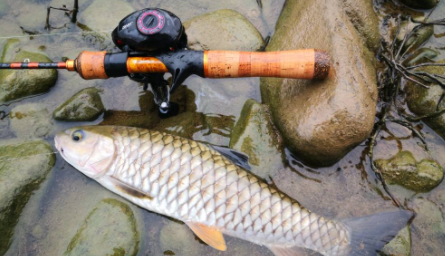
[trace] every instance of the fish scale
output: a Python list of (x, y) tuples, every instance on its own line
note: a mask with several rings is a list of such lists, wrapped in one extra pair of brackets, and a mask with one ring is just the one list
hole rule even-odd
[(128, 199), (145, 208), (184, 221), (201, 223), (208, 226), (215, 227), (227, 234), (261, 244), (280, 244), (291, 247), (297, 245), (333, 255), (342, 250), (348, 245), (348, 231), (342, 224), (327, 220), (303, 208), (299, 203), (261, 181), (224, 157), (218, 152), (204, 144), (159, 132), (134, 128), (118, 127), (112, 134), (117, 152), (114, 160), (107, 174), (149, 195), (153, 200), (140, 200), (128, 197)]

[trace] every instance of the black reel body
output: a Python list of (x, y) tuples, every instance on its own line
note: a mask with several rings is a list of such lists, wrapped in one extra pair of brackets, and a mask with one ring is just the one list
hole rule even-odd
[(139, 82), (144, 83), (144, 90), (150, 84), (154, 97), (155, 102), (159, 107), (159, 112), (161, 117), (168, 117), (177, 114), (178, 109), (177, 104), (170, 102), (170, 93), (174, 91), (185, 79), (189, 75), (187, 70), (192, 67), (183, 68), (184, 64), (180, 61), (181, 57), (177, 61), (171, 58), (172, 54), (176, 56), (177, 50), (186, 48), (187, 44), (187, 38), (181, 21), (177, 16), (170, 12), (159, 8), (147, 8), (135, 12), (125, 17), (114, 30), (112, 33), (112, 39), (115, 45), (129, 56), (152, 56), (158, 58), (164, 62), (173, 76), (173, 83), (170, 90), (169, 84), (163, 77), (164, 73), (152, 74), (130, 74), (130, 79)]
[(112, 33), (112, 37), (113, 41), (118, 48), (124, 51), (148, 52), (161, 51), (167, 51), (173, 48), (186, 48), (187, 41), (183, 26), (180, 19), (172, 13), (162, 9), (152, 8), (147, 8), (133, 13), (124, 18), (114, 30)]

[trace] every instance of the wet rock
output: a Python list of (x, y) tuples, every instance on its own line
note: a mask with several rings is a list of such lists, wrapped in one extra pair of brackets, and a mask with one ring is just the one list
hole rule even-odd
[(46, 24), (47, 8), (45, 5), (36, 3), (23, 3), (20, 7), (20, 11), (17, 16), (16, 19), (19, 25), (28, 31), (38, 32), (41, 31), (43, 32)]
[(332, 71), (330, 77), (324, 81), (308, 81), (287, 79), (265, 78), (261, 80), (261, 92), (263, 100), (270, 105), (274, 121), (291, 151), (304, 161), (314, 165), (325, 166), (335, 163), (357, 145), (367, 138), (372, 130), (374, 122), (377, 94), (375, 70), (372, 64), (373, 56), (364, 45), (363, 40), (342, 8), (341, 2), (333, 1), (317, 0), (313, 1), (288, 1), (283, 9), (275, 34), (267, 48), (267, 51), (299, 49), (300, 48), (316, 48), (326, 50), (332, 57)]
[(18, 105), (11, 110), (10, 115), (10, 126), (12, 130), (17, 137), (24, 138), (44, 138), (51, 134), (55, 133), (55, 128), (51, 120), (51, 115), (47, 109), (42, 105), (35, 103), (28, 103), (26, 104)]
[(188, 256), (203, 255), (200, 251), (199, 243), (195, 240), (195, 236), (191, 230), (187, 226), (183, 224), (182, 225), (172, 221), (170, 221), (161, 230), (159, 239), (160, 241), (160, 247), (163, 252), (170, 251), (174, 253), (174, 255)]
[(103, 113), (105, 109), (99, 94), (99, 90), (95, 88), (87, 88), (80, 91), (73, 96), (67, 101), (60, 106), (53, 112), (53, 116), (56, 120), (67, 121), (93, 121), (99, 117)]
[(22, 211), (24, 207), (35, 190), (38, 189), (40, 184), (54, 165), (55, 161), (55, 155), (51, 154), (52, 150), (51, 146), (47, 143), (43, 141), (35, 141), (30, 142), (6, 145), (0, 145), (0, 227), (2, 239), (0, 239), (0, 255), (3, 255), (9, 247), (14, 228), (17, 223)]
[(115, 199), (104, 199), (93, 209), (69, 244), (64, 255), (92, 255), (105, 256), (107, 255), (132, 256), (137, 254), (139, 247), (139, 235), (135, 218), (133, 212), (127, 204)]
[(382, 172), (384, 177), (389, 183), (398, 184), (417, 192), (429, 191), (438, 185), (443, 180), (443, 169), (436, 161), (428, 159), (424, 159), (418, 163), (410, 151), (403, 151), (388, 160), (380, 159), (375, 161), (377, 166)]
[[(438, 104), (442, 96), (445, 92), (439, 85), (435, 84), (431, 84), (429, 89), (424, 88), (416, 84), (412, 83), (407, 83), (405, 87), (406, 96), (406, 100), (408, 104), (409, 109), (414, 113), (419, 116), (427, 115), (435, 112), (439, 110), (445, 109), (445, 101), (443, 100)], [(423, 119), (424, 122), (443, 138), (445, 139), (445, 114), (442, 114), (431, 118), (427, 118)], [(418, 71), (422, 71), (441, 75), (445, 74), (445, 69), (442, 67), (427, 67), (417, 69)], [(443, 60), (437, 63), (445, 63)]]
[(183, 23), (187, 34), (189, 47), (194, 50), (208, 50), (212, 49), (225, 50), (252, 51), (258, 50), (263, 44), (263, 39), (261, 35), (258, 31), (244, 16), (237, 12), (229, 9), (224, 9), (198, 16)]
[(232, 134), (230, 142), (230, 147), (246, 154), (249, 156), (249, 162), (252, 167), (252, 173), (253, 173), (263, 178), (267, 178), (280, 168), (282, 168), (282, 149), (283, 151), (282, 139), (279, 133), (274, 126), (271, 118), (269, 109), (267, 105), (263, 105), (253, 100), (248, 100), (242, 109), (240, 118), (232, 131)]
[(79, 22), (87, 26), (91, 29), (96, 31), (100, 31), (114, 29), (121, 20), (125, 17), (131, 13), (135, 11), (134, 7), (126, 1), (120, 0), (97, 0), (92, 2), (92, 4), (84, 10), (79, 13)]
[[(21, 70), (17, 71), (11, 70), (0, 70), (0, 103), (2, 103), (28, 96), (46, 92), (53, 86), (54, 86), (57, 80), (57, 70)], [(19, 41), (16, 39), (11, 39), (4, 45), (1, 61), (4, 62), (21, 62), (27, 59), (32, 62), (51, 62), (51, 59), (41, 53), (36, 53), (24, 51), (18, 48)]]
[(412, 255), (441, 255), (445, 250), (445, 244), (443, 243), (445, 235), (445, 223), (444, 216), (436, 204), (427, 199), (421, 198), (416, 198), (413, 202), (412, 207), (416, 213), (416, 215), (411, 226), (416, 232), (411, 233), (413, 244), (418, 244), (423, 246), (412, 246)]
[(401, 2), (409, 7), (417, 9), (430, 9), (436, 6), (439, 1), (440, 0), (400, 0)]
[(261, 5), (262, 12), (264, 19), (266, 22), (268, 26), (269, 30), (269, 35), (273, 34), (279, 16), (283, 8), (285, 1), (286, 0), (260, 0), (262, 1), (258, 1)]
[[(412, 52), (416, 50), (428, 40), (434, 33), (434, 26), (425, 26), (413, 32), (411, 36), (407, 39), (404, 46), (403, 45), (403, 50), (407, 50), (409, 47), (409, 52)], [(411, 32), (416, 25), (419, 23), (415, 23), (410, 20), (407, 21), (403, 21), (401, 24), (400, 31), (397, 37), (397, 41), (400, 43), (403, 41), (406, 34)], [(395, 34), (397, 29), (396, 27), (393, 32)]]
[(411, 233), (410, 228), (408, 225), (407, 227), (401, 230), (396, 237), (389, 242), (389, 243), (384, 246), (380, 253), (380, 255), (385, 256), (410, 256), (411, 254)]
[(374, 51), (380, 46), (380, 34), (378, 29), (379, 25), (379, 21), (373, 9), (373, 2), (365, 0), (341, 0), (344, 9), (350, 20), (353, 24), (355, 28), (360, 34), (364, 39), (366, 43), (368, 48)]
[(408, 67), (409, 66), (416, 65), (422, 63), (429, 62), (433, 62), (432, 60), (441, 54), (437, 51), (429, 48), (422, 48), (417, 50), (416, 51), (416, 52), (404, 60), (403, 64)]

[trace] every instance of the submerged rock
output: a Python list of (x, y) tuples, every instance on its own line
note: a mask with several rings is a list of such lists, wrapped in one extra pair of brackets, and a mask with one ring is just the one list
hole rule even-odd
[(67, 121), (93, 121), (103, 113), (105, 109), (99, 94), (99, 90), (95, 88), (87, 88), (82, 90), (81, 90), (60, 106), (53, 112), (53, 116), (56, 120)]
[(429, 191), (438, 185), (442, 181), (444, 174), (443, 169), (436, 161), (428, 159), (424, 159), (418, 163), (410, 151), (403, 151), (388, 160), (381, 159), (375, 161), (377, 166), (381, 171), (385, 179), (390, 183), (397, 184), (417, 192), (422, 192)]
[(1, 232), (0, 247), (0, 255), (3, 255), (9, 247), (15, 226), (16, 225), (24, 207), (35, 190), (38, 189), (40, 184), (44, 179), (55, 163), (55, 155), (51, 154), (53, 150), (49, 144), (43, 141), (34, 141), (30, 142), (0, 146), (0, 228)]
[(252, 51), (258, 50), (263, 44), (263, 38), (256, 28), (242, 15), (234, 10), (225, 9), (201, 15), (183, 23), (186, 30), (188, 41), (188, 46), (194, 50), (208, 50), (212, 49), (225, 50)]
[[(435, 112), (439, 110), (445, 109), (445, 101), (443, 100), (438, 104), (442, 96), (445, 92), (440, 85), (435, 84), (431, 84), (429, 89), (424, 88), (419, 85), (412, 83), (407, 83), (405, 87), (406, 96), (406, 100), (408, 104), (409, 109), (414, 113), (419, 116), (427, 115)], [(424, 122), (443, 138), (445, 139), (445, 114), (441, 114), (431, 118), (427, 118), (423, 119)], [(418, 71), (422, 71), (441, 75), (445, 74), (445, 69), (442, 67), (428, 67), (424, 68), (419, 68)], [(437, 63), (445, 63), (443, 60)]]
[[(57, 80), (57, 71), (48, 69), (49, 70), (0, 70), (0, 103), (2, 103), (27, 96), (43, 93), (48, 91), (53, 86), (54, 86)], [(7, 42), (4, 47), (1, 59), (1, 62), (23, 62), (26, 58), (31, 62), (51, 62), (51, 59), (41, 53), (34, 53), (21, 50), (17, 47), (19, 42), (17, 39), (12, 39)]]
[(84, 10), (79, 13), (79, 22), (87, 26), (91, 29), (96, 31), (100, 31), (114, 29), (122, 19), (131, 13), (135, 11), (134, 7), (126, 1), (120, 0), (95, 0)]
[(11, 129), (17, 137), (24, 138), (44, 138), (54, 133), (56, 128), (54, 126), (51, 119), (51, 115), (47, 109), (43, 105), (36, 103), (27, 103), (14, 107), (11, 111), (9, 116), (10, 118), (10, 125)]
[(380, 253), (380, 255), (385, 256), (410, 256), (411, 254), (411, 233), (410, 228), (408, 225), (407, 227), (401, 230), (396, 237), (392, 239), (389, 243), (384, 246)]
[(182, 225), (172, 221), (169, 221), (162, 229), (159, 236), (161, 250), (165, 253), (167, 251), (175, 253), (169, 255), (194, 256), (199, 255), (203, 255), (200, 251), (199, 243), (195, 240), (195, 236), (191, 230), (187, 226), (183, 224)]
[(266, 178), (282, 167), (282, 152), (283, 148), (281, 136), (274, 126), (271, 118), (269, 109), (267, 105), (263, 105), (253, 100), (248, 100), (242, 109), (240, 118), (232, 131), (232, 134), (230, 142), (230, 147), (236, 150), (244, 153), (249, 156), (249, 162), (252, 167), (251, 172), (263, 178)]
[(131, 209), (127, 204), (115, 199), (103, 199), (91, 212), (70, 242), (64, 255), (90, 255), (105, 256), (110, 255), (129, 256), (133, 256), (137, 254), (139, 247), (139, 235), (135, 218)]
[[(266, 51), (289, 50), (304, 48), (316, 48), (326, 50), (332, 57), (332, 69), (330, 77), (323, 81), (309, 81), (290, 79), (264, 78), (261, 82), (261, 92), (263, 100), (270, 105), (274, 121), (281, 133), (287, 145), (299, 158), (314, 165), (323, 166), (333, 164), (368, 137), (372, 130), (374, 123), (377, 92), (375, 70), (372, 63), (373, 57), (364, 45), (364, 41), (343, 9), (343, 1), (313, 0), (315, 1), (287, 1), (278, 23), (276, 32)], [(372, 13), (372, 9), (362, 11)]]
[(401, 2), (409, 7), (417, 9), (430, 9), (436, 6), (439, 1), (440, 0), (400, 0)]

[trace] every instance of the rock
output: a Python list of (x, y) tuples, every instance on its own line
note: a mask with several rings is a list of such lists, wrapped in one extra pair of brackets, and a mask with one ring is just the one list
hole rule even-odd
[(285, 3), (285, 0), (260, 0), (262, 1), (257, 1), (261, 4), (260, 6), (262, 10), (263, 17), (267, 24), (269, 29), (269, 35), (272, 35), (275, 29), (276, 23)]
[(160, 238), (159, 236), (161, 250), (164, 252), (169, 251), (174, 253), (174, 255), (189, 256), (204, 255), (200, 251), (199, 243), (195, 240), (195, 236), (191, 230), (185, 225), (170, 221), (163, 227), (160, 233)]
[(96, 0), (89, 6), (84, 10), (79, 13), (79, 22), (87, 26), (91, 29), (97, 31), (110, 30), (115, 28), (122, 19), (131, 13), (135, 11), (134, 7), (126, 1), (120, 0)]
[(401, 230), (396, 237), (391, 240), (388, 244), (386, 244), (380, 252), (380, 255), (385, 256), (410, 256), (411, 254), (411, 235), (410, 228), (408, 225), (407, 227)]
[(407, 151), (403, 151), (388, 160), (380, 159), (375, 161), (377, 166), (381, 171), (385, 179), (390, 183), (400, 185), (417, 192), (424, 192), (432, 190), (435, 187), (443, 180), (443, 169), (435, 160), (425, 159), (417, 163), (411, 152)]
[(20, 5), (20, 11), (16, 19), (18, 24), (22, 27), (28, 31), (38, 32), (41, 31), (45, 31), (46, 20), (47, 14), (47, 8), (45, 5), (36, 3), (24, 3)]
[(412, 232), (412, 243), (421, 245), (423, 246), (412, 246), (412, 255), (442, 255), (445, 250), (444, 238), (445, 230), (445, 222), (443, 214), (437, 206), (437, 205), (427, 199), (417, 198), (412, 202), (412, 208), (416, 212), (416, 216), (410, 226), (417, 232)]
[(306, 162), (314, 165), (323, 166), (333, 164), (368, 137), (373, 129), (377, 96), (377, 90), (375, 72), (372, 62), (374, 58), (364, 45), (363, 40), (342, 8), (342, 2), (321, 0), (313, 1), (288, 1), (278, 22), (276, 32), (266, 51), (287, 50), (306, 48), (316, 48), (326, 50), (332, 57), (332, 71), (330, 77), (324, 81), (310, 81), (286, 79), (268, 78), (261, 79), (261, 92), (263, 101), (270, 105), (273, 118), (287, 145), (293, 153)]
[(24, 138), (44, 138), (56, 132), (53, 124), (51, 120), (51, 116), (47, 109), (43, 106), (37, 103), (25, 103), (27, 104), (18, 105), (11, 110), (10, 115), (10, 126), (12, 130), (17, 137)]
[[(414, 52), (429, 39), (434, 33), (434, 26), (430, 25), (431, 26), (425, 26), (416, 30), (406, 41), (404, 47), (403, 45), (403, 50), (407, 50), (409, 47), (409, 52)], [(397, 37), (398, 42), (400, 43), (403, 41), (406, 34), (411, 32), (412, 30), (419, 23), (415, 23), (410, 20), (406, 21), (402, 21), (400, 31)], [(396, 33), (397, 28), (392, 32)]]
[(109, 198), (102, 200), (91, 212), (70, 242), (64, 255), (88, 255), (107, 256), (105, 255), (133, 256), (137, 254), (139, 247), (139, 235), (135, 218), (133, 213), (128, 205), (118, 200)]
[(264, 44), (263, 39), (261, 35), (258, 31), (244, 16), (237, 12), (229, 9), (224, 9), (198, 16), (185, 22), (184, 23), (188, 39), (188, 47), (194, 50), (227, 50), (250, 51), (256, 51)]
[(421, 63), (432, 62), (433, 59), (440, 55), (440, 52), (437, 51), (429, 48), (422, 48), (417, 50), (416, 49), (415, 53), (408, 57), (403, 61), (403, 63), (406, 67), (419, 64)]
[(244, 153), (249, 156), (249, 162), (252, 167), (252, 173), (253, 173), (265, 179), (272, 175), (276, 171), (283, 167), (282, 160), (282, 154), (283, 146), (281, 136), (274, 126), (271, 118), (269, 109), (267, 105), (263, 105), (253, 100), (248, 100), (242, 109), (240, 118), (232, 131), (230, 143), (230, 147), (236, 150)]
[(417, 9), (430, 9), (436, 6), (439, 1), (440, 0), (400, 0), (401, 2), (409, 7)]
[[(435, 112), (439, 110), (445, 109), (445, 101), (442, 100), (438, 106), (438, 103), (442, 96), (445, 92), (439, 85), (435, 84), (431, 84), (429, 89), (424, 88), (416, 84), (412, 83), (407, 83), (405, 87), (406, 96), (406, 100), (408, 104), (409, 109), (414, 113), (419, 116), (427, 115)], [(438, 134), (445, 139), (445, 114), (443, 114), (430, 118), (426, 118), (422, 120)], [(441, 75), (445, 74), (445, 69), (442, 67), (427, 67), (417, 69), (418, 71), (422, 71)], [(439, 63), (445, 63), (445, 61), (440, 61)]]
[(17, 223), (23, 209), (27, 203), (34, 191), (38, 189), (40, 184), (44, 179), (55, 163), (55, 155), (50, 153), (53, 151), (50, 145), (43, 141), (34, 141), (32, 142), (20, 143), (0, 146), (0, 227), (2, 239), (0, 239), (0, 255), (3, 255), (9, 247), (14, 228)]
[[(46, 92), (53, 86), (54, 86), (57, 80), (57, 70), (21, 70), (17, 71), (11, 70), (0, 70), (0, 103), (2, 103), (28, 96)], [(17, 49), (19, 41), (16, 39), (11, 39), (4, 45), (1, 61), (4, 62), (21, 62), (27, 59), (32, 62), (51, 62), (51, 60), (45, 55), (41, 53), (36, 53), (24, 51)]]
[(376, 51), (380, 45), (380, 39), (381, 37), (378, 29), (379, 25), (379, 21), (373, 9), (373, 2), (364, 0), (341, 0), (344, 9), (346, 13), (356, 29), (364, 39), (369, 49)]
[(93, 121), (99, 117), (103, 113), (105, 109), (99, 94), (99, 90), (95, 88), (87, 88), (80, 91), (73, 96), (67, 101), (60, 106), (53, 112), (53, 116), (56, 120), (67, 121)]

